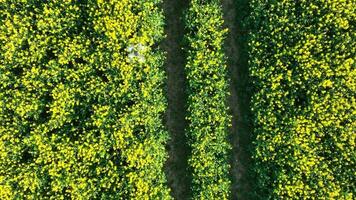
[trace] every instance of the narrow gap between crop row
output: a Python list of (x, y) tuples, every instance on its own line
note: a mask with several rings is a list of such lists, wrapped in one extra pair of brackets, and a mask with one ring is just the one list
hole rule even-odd
[(222, 0), (222, 5), (224, 16), (225, 25), (229, 30), (229, 32), (225, 42), (225, 53), (228, 58), (227, 62), (228, 66), (230, 81), (230, 91), (229, 106), (232, 116), (232, 126), (230, 130), (230, 141), (232, 145), (231, 159), (230, 163), (231, 167), (232, 186), (231, 187), (231, 199), (253, 199), (254, 184), (253, 173), (251, 170), (252, 163), (251, 156), (252, 149), (253, 131), (250, 107), (251, 89), (249, 77), (248, 64), (247, 31), (243, 24), (245, 21), (248, 14), (248, 9), (249, 0)]
[(184, 31), (183, 12), (187, 9), (189, 2), (188, 0), (164, 0), (163, 7), (166, 22), (165, 29), (166, 38), (163, 42), (161, 46), (166, 53), (166, 72), (167, 76), (166, 89), (168, 101), (168, 106), (165, 117), (167, 130), (169, 131), (170, 139), (167, 145), (168, 153), (169, 157), (166, 164), (166, 169), (165, 169), (169, 187), (171, 188), (171, 195), (176, 199), (188, 199), (189, 195), (191, 179), (190, 174), (187, 170), (188, 163), (187, 163), (190, 151), (185, 133), (187, 122), (185, 118), (187, 108), (186, 101), (187, 103), (186, 85), (187, 83), (184, 68), (186, 61), (182, 47), (182, 43), (184, 36)]

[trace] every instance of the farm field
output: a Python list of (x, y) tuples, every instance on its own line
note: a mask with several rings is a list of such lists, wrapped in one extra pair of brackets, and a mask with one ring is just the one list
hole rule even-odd
[(0, 5), (0, 199), (234, 199), (350, 199), (356, 199), (356, 62), (356, 0), (350, 0), (165, 0), (59, 0), (49, 1), (27, 0), (1, 0)]

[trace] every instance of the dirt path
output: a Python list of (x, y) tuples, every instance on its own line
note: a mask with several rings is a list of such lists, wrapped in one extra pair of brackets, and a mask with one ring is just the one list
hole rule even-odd
[(232, 185), (231, 189), (232, 199), (253, 199), (253, 180), (251, 174), (251, 152), (252, 130), (251, 122), (249, 120), (251, 115), (249, 105), (250, 100), (249, 81), (247, 57), (246, 31), (243, 29), (241, 24), (243, 19), (248, 12), (248, 0), (222, 0), (223, 6), (225, 25), (229, 30), (229, 33), (225, 43), (225, 51), (228, 58), (228, 66), (230, 78), (230, 91), (231, 95), (229, 101), (229, 106), (233, 117), (230, 138), (233, 148), (231, 158), (231, 165)]
[(190, 149), (186, 142), (185, 130), (187, 123), (185, 119), (187, 95), (186, 94), (186, 81), (184, 69), (185, 63), (185, 57), (183, 53), (181, 44), (184, 34), (184, 26), (182, 18), (183, 12), (188, 6), (188, 0), (164, 0), (163, 7), (166, 19), (165, 18), (166, 23), (165, 32), (167, 37), (161, 46), (163, 50), (167, 52), (166, 59), (167, 86), (166, 90), (168, 98), (168, 106), (166, 114), (166, 126), (169, 132), (171, 139), (168, 143), (167, 147), (169, 155), (166, 165), (166, 174), (171, 191), (171, 195), (176, 199), (188, 199), (191, 180), (189, 178), (189, 174), (187, 171), (187, 162)]

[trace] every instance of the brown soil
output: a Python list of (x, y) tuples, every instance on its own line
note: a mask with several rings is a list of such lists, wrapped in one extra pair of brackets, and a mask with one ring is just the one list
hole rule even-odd
[(183, 11), (188, 7), (188, 0), (164, 0), (163, 7), (166, 20), (165, 32), (167, 36), (161, 46), (166, 53), (166, 72), (167, 76), (166, 89), (168, 100), (168, 108), (165, 116), (166, 120), (166, 126), (169, 132), (171, 138), (167, 145), (169, 157), (166, 164), (166, 174), (169, 185), (171, 189), (171, 195), (176, 199), (188, 199), (191, 180), (187, 168), (187, 162), (190, 151), (185, 134), (185, 128), (187, 127), (187, 123), (185, 119), (187, 98), (186, 91), (186, 78), (184, 70), (185, 62), (185, 58), (181, 45), (184, 35), (184, 24), (182, 19)]
[(237, 199), (241, 200), (253, 198), (253, 182), (251, 170), (251, 153), (252, 131), (251, 120), (250, 105), (249, 76), (247, 58), (247, 49), (246, 38), (248, 31), (242, 29), (242, 22), (244, 17), (248, 11), (248, 0), (223, 0), (223, 6), (225, 25), (229, 30), (229, 33), (225, 42), (225, 52), (228, 59), (228, 65), (230, 80), (230, 92), (229, 105), (232, 116), (232, 124), (230, 136), (230, 140), (233, 148), (231, 154), (231, 172), (232, 180), (231, 193), (232, 199)]

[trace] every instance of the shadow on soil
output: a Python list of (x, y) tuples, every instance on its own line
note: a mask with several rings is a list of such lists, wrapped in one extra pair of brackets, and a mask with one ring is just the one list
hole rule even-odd
[(168, 107), (165, 115), (166, 127), (168, 130), (171, 138), (167, 145), (167, 149), (169, 157), (166, 163), (166, 168), (165, 170), (168, 184), (171, 189), (171, 195), (176, 199), (180, 200), (189, 199), (189, 193), (191, 182), (190, 174), (187, 169), (188, 163), (187, 163), (190, 152), (185, 133), (187, 122), (185, 118), (187, 108), (186, 79), (184, 68), (186, 62), (185, 55), (182, 49), (182, 44), (184, 36), (184, 30), (183, 13), (188, 7), (189, 0), (164, 0), (163, 7), (166, 22), (165, 31), (166, 37), (161, 46), (166, 53), (166, 61), (165, 65), (167, 77), (166, 84), (166, 92), (168, 99)]
[(244, 200), (247, 199), (256, 199), (255, 193), (256, 181), (252, 168), (252, 150), (253, 132), (252, 117), (250, 107), (250, 102), (252, 90), (250, 82), (248, 63), (248, 57), (247, 36), (249, 31), (243, 25), (249, 13), (249, 0), (223, 0), (223, 6), (225, 26), (230, 30), (225, 43), (225, 51), (228, 58), (228, 65), (230, 80), (230, 94), (229, 105), (232, 116), (232, 124), (230, 137), (230, 141), (233, 148), (231, 154), (231, 174), (232, 178), (231, 195), (232, 199)]

